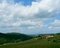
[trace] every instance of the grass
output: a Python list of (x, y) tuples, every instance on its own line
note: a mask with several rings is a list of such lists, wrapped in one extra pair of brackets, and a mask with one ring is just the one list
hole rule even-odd
[(60, 40), (60, 36), (55, 36), (55, 37), (50, 39), (50, 40), (43, 38), (44, 39), (37, 38), (39, 39), (33, 39), (25, 41), (18, 43), (8, 44), (0, 46), (0, 48), (60, 48), (60, 41), (57, 40)]

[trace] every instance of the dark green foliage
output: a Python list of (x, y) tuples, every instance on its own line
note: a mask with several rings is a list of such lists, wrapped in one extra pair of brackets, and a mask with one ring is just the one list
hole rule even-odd
[[(60, 48), (60, 42), (55, 42), (59, 39), (56, 38), (60, 36), (55, 36), (57, 37), (52, 38), (48, 41), (49, 40), (44, 38), (40, 39), (36, 40), (37, 39), (33, 39), (22, 42), (14, 44), (8, 44), (0, 46), (0, 48)], [(39, 37), (38, 36), (38, 38), (39, 38)], [(55, 39), (56, 39), (56, 40), (55, 41)], [(54, 41), (54, 42), (53, 43), (53, 41)]]
[(60, 33), (56, 33), (56, 35), (60, 35)]
[(27, 40), (32, 38), (32, 37), (24, 34), (14, 33), (8, 33), (6, 34), (0, 33), (0, 44), (9, 43), (13, 43), (23, 41)]
[[(15, 41), (18, 41), (18, 43), (8, 44), (4, 45), (4, 44), (0, 46), (0, 48), (60, 48), (60, 35), (56, 35), (56, 33), (53, 38), (47, 38), (46, 40), (46, 35), (39, 36), (32, 38), (32, 39), (20, 42), (19, 43), (20, 40), (19, 39)], [(47, 36), (49, 36), (48, 34)], [(15, 35), (15, 34), (14, 33), (14, 35)], [(13, 38), (13, 37), (12, 36), (12, 38)], [(16, 39), (16, 38), (15, 37), (15, 39)], [(14, 40), (13, 39), (13, 41), (14, 41)]]

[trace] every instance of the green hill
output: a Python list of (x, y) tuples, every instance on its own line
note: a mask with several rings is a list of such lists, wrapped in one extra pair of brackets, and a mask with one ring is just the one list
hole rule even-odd
[(60, 48), (60, 35), (57, 34), (53, 35), (54, 37), (45, 38), (51, 35), (44, 35), (40, 37), (38, 37), (25, 41), (17, 43), (7, 44), (0, 45), (0, 48)]
[(17, 33), (9, 33), (3, 34), (5, 33), (0, 33), (0, 44), (9, 43), (14, 43), (27, 40), (31, 39), (32, 37), (28, 35)]

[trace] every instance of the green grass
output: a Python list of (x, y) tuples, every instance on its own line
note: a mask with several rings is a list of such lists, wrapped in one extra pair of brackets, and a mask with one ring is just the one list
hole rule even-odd
[(60, 43), (59, 39), (60, 41), (60, 36), (56, 36), (53, 38), (48, 39), (42, 38), (44, 39), (37, 38), (39, 39), (33, 39), (22, 42), (18, 43), (10, 44), (0, 46), (0, 48), (60, 48)]

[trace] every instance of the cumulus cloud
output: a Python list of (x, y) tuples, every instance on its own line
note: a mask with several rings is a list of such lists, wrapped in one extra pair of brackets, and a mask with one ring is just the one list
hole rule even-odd
[(51, 25), (48, 27), (51, 29), (60, 28), (60, 20), (54, 20), (53, 24), (52, 22)]
[(48, 28), (52, 33), (56, 33), (60, 32), (60, 20), (55, 19), (49, 26)]
[[(8, 1), (10, 0), (0, 0), (0, 28), (4, 26), (4, 27), (8, 27), (9, 29), (9, 27), (14, 28), (26, 28), (27, 27), (29, 29), (36, 29), (34, 28), (38, 29), (39, 27), (39, 29), (44, 27), (49, 24), (45, 23), (46, 20), (48, 20), (48, 18), (55, 18), (60, 11), (59, 12), (60, 8), (60, 5), (59, 7), (60, 1), (60, 0), (37, 0), (36, 2), (32, 2), (32, 5), (31, 6), (27, 5), (29, 6), (25, 6), (21, 3), (23, 2), (14, 3), (14, 0)], [(60, 23), (57, 23), (58, 24), (57, 25), (53, 25), (56, 24), (56, 23), (57, 22), (59, 21), (57, 21), (56, 20), (53, 24), (52, 26), (57, 26), (58, 25), (59, 26)], [(46, 19), (45, 21), (43, 20)], [(49, 28), (51, 28), (50, 26)], [(58, 12), (58, 13), (57, 14), (57, 12)], [(46, 25), (45, 26), (45, 24), (46, 24)]]
[[(35, 16), (35, 15), (43, 16), (44, 17), (45, 16), (46, 17), (47, 16), (47, 17), (50, 16), (51, 12), (54, 13), (53, 11), (55, 11), (56, 7), (58, 8), (59, 6), (57, 6), (59, 4), (59, 0), (58, 0), (57, 4), (56, 4), (56, 1), (54, 2), (52, 0), (43, 0), (39, 2), (32, 2), (32, 5), (31, 6), (24, 6), (24, 5), (17, 3), (16, 4), (10, 4), (10, 3), (7, 3), (7, 1), (1, 3), (0, 4), (1, 7), (0, 8), (1, 8), (1, 10), (3, 10), (3, 12), (5, 11), (5, 13), (2, 14), (9, 14), (10, 13), (10, 16), (11, 14), (14, 16), (14, 15), (17, 15), (17, 16), (23, 16), (24, 18), (26, 15), (27, 17)], [(56, 5), (55, 4), (56, 4)], [(7, 13), (8, 12), (8, 13)], [(42, 14), (43, 14), (43, 15)]]

